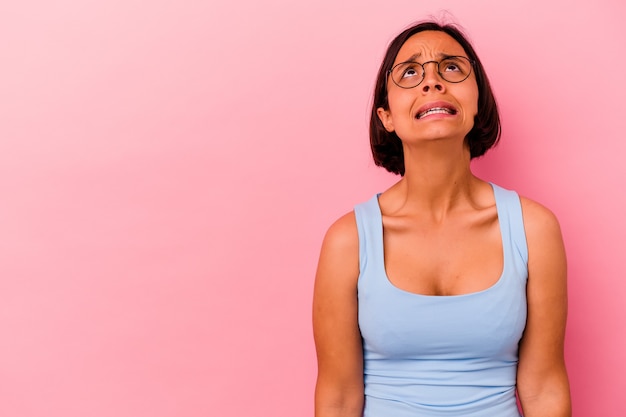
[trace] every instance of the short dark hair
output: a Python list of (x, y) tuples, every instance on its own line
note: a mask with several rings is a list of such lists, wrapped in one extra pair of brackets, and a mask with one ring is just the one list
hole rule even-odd
[(389, 44), (385, 56), (378, 73), (375, 87), (370, 120), (370, 143), (375, 164), (384, 168), (390, 172), (403, 176), (405, 172), (403, 148), (401, 141), (395, 132), (387, 132), (377, 114), (377, 109), (381, 107), (388, 111), (389, 107), (387, 92), (387, 77), (401, 48), (410, 37), (422, 31), (438, 31), (446, 33), (460, 44), (468, 56), (474, 63), (473, 67), (479, 93), (477, 114), (474, 119), (474, 125), (465, 138), (466, 142), (469, 146), (471, 159), (482, 156), (499, 141), (501, 133), (500, 121), (497, 104), (484, 69), (473, 47), (459, 28), (451, 24), (441, 24), (434, 21), (424, 21), (415, 24), (402, 32)]

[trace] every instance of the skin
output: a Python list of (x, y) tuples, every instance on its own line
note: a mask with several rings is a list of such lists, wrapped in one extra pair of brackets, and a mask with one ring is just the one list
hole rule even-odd
[[(474, 176), (470, 170), (470, 154), (464, 138), (471, 129), (477, 110), (478, 90), (474, 74), (461, 83), (448, 83), (437, 73), (435, 64), (427, 64), (425, 77), (421, 84), (411, 89), (403, 89), (388, 81), (389, 109), (378, 108), (378, 115), (387, 130), (396, 132), (403, 142), (406, 172), (404, 177), (378, 198), (383, 216), (385, 265), (390, 282), (403, 290), (424, 295), (440, 296), (466, 294), (487, 289), (497, 281), (503, 268), (503, 252), (495, 201), (491, 185)], [(522, 197), (521, 202), (529, 252), (527, 293), (528, 321), (520, 346), (517, 384), (519, 397), (526, 417), (571, 417), (569, 389), (563, 354), (563, 346), (567, 309), (566, 262), (559, 224), (551, 211), (531, 200)], [(315, 396), (315, 417), (357, 417), (362, 415), (364, 399), (363, 388), (363, 352), (357, 318), (357, 284), (359, 273), (359, 244), (354, 212), (350, 212), (339, 219), (329, 229), (323, 241), (316, 277), (313, 306), (313, 323), (318, 362), (318, 376)], [(467, 56), (462, 47), (444, 32), (426, 31), (412, 36), (401, 48), (395, 62), (402, 62), (418, 53), (417, 62), (441, 60), (441, 54)], [(417, 111), (434, 102), (450, 104), (456, 110), (455, 114), (438, 114), (420, 119), (416, 118)]]

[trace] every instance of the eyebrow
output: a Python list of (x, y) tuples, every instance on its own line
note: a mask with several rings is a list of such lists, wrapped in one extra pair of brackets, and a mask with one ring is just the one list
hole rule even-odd
[[(412, 55), (408, 58), (409, 59), (399, 62), (401, 63), (414, 62), (417, 58), (421, 57), (421, 53), (416, 53)], [(443, 59), (449, 58), (458, 55), (451, 55), (446, 53), (440, 52), (437, 54), (438, 58)]]

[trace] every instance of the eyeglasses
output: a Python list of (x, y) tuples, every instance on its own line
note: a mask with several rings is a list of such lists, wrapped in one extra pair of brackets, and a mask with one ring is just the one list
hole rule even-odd
[(395, 84), (401, 88), (408, 89), (416, 87), (424, 80), (425, 72), (425, 65), (431, 63), (437, 64), (437, 71), (443, 80), (452, 83), (459, 83), (467, 79), (471, 73), (474, 62), (467, 58), (462, 56), (450, 56), (440, 61), (429, 61), (422, 63), (412, 61), (402, 62), (394, 66), (388, 73)]

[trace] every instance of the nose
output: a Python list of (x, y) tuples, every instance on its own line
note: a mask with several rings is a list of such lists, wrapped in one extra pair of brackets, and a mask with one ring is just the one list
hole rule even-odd
[[(436, 91), (442, 91), (445, 89), (442, 77), (441, 76), (438, 71), (438, 62), (434, 61), (429, 61), (422, 64), (423, 69), (424, 73), (424, 78), (422, 82), (422, 88), (423, 92), (427, 92), (432, 89)], [(433, 65), (426, 65), (428, 64), (435, 64)]]

